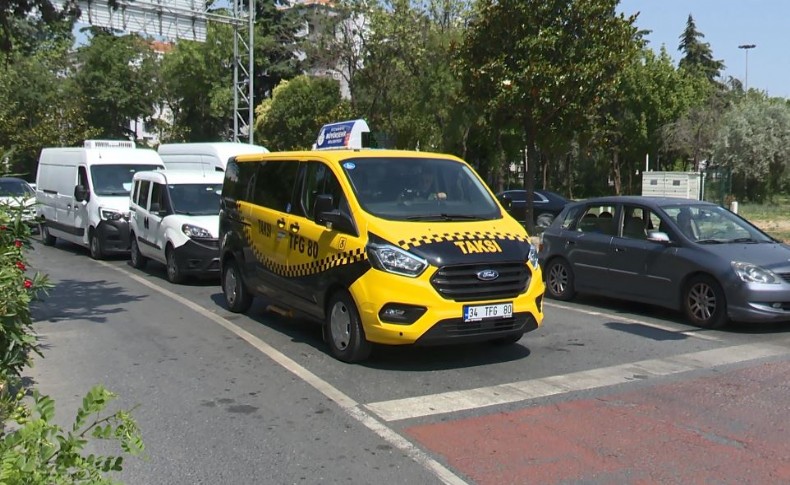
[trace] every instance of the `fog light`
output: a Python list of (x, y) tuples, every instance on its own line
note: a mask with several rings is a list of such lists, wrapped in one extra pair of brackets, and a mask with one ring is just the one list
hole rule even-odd
[(384, 322), (409, 325), (413, 323), (423, 315), (428, 309), (424, 307), (398, 303), (388, 303), (380, 310), (379, 315), (380, 320)]

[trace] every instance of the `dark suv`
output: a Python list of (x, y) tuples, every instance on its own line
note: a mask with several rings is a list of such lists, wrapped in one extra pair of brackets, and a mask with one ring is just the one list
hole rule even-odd
[[(533, 221), (537, 230), (541, 231), (550, 225), (553, 220), (570, 201), (564, 197), (551, 191), (541, 190), (534, 190), (533, 195), (533, 200), (534, 214)], [(526, 190), (507, 190), (497, 194), (497, 198), (510, 215), (523, 224), (525, 224), (526, 218)]]

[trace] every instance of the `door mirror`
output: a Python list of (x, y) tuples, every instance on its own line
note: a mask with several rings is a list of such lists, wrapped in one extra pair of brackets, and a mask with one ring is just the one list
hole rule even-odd
[(358, 235), (352, 219), (348, 215), (343, 213), (339, 209), (334, 209), (333, 198), (331, 195), (318, 195), (315, 202), (314, 209), (314, 220), (319, 224), (324, 224), (329, 230), (335, 230), (352, 235)]
[(74, 190), (74, 197), (78, 202), (89, 201), (90, 197), (90, 192), (85, 186), (81, 185), (77, 185)]
[(647, 238), (649, 241), (663, 243), (670, 243), (671, 241), (668, 235), (664, 232), (654, 230), (650, 230), (648, 233)]

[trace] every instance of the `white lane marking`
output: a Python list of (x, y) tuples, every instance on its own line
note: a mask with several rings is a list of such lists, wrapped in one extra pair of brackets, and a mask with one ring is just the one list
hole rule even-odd
[(705, 330), (682, 330), (670, 326), (624, 317), (620, 315), (609, 313), (590, 310), (546, 302), (544, 300), (544, 306), (548, 306), (581, 313), (588, 315), (609, 318), (620, 321), (642, 325), (673, 333), (715, 342), (722, 342), (724, 339), (711, 335), (698, 333)]
[(372, 403), (365, 405), (369, 410), (387, 422), (512, 403), (560, 394), (604, 387), (639, 380), (664, 376), (729, 364), (764, 358), (790, 354), (790, 348), (777, 345), (757, 344), (748, 344), (673, 356), (668, 358), (647, 360), (555, 376), (487, 387)]
[(354, 400), (262, 340), (219, 315), (138, 275), (124, 269), (102, 261), (97, 261), (99, 264), (122, 273), (141, 284), (171, 299), (176, 301), (216, 323), (241, 338), (271, 359), (310, 385), (325, 396), (338, 404), (344, 411), (383, 439), (437, 476), (443, 483), (453, 485), (468, 485), (465, 481), (403, 437), (368, 413)]

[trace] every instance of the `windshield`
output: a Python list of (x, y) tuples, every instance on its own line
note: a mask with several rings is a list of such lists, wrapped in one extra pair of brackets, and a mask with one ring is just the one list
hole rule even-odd
[(429, 221), (484, 220), (497, 219), (501, 217), (498, 206), (479, 179), (467, 165), (452, 160), (428, 158), (398, 158), (372, 157), (345, 160), (342, 165), (360, 204), (365, 211), (381, 218), (392, 220), (422, 220)]
[(663, 208), (665, 212), (678, 225), (679, 229), (691, 239), (702, 244), (728, 243), (739, 242), (756, 243), (773, 242), (773, 239), (745, 220), (720, 206), (704, 205), (677, 205)]
[(219, 215), (220, 196), (222, 189), (222, 184), (202, 184), (178, 184), (168, 185), (168, 189), (173, 209), (176, 214), (195, 215)]
[(118, 165), (96, 165), (91, 167), (91, 175), (93, 186), (93, 190), (96, 195), (111, 196), (127, 196), (131, 190), (133, 175), (139, 171), (149, 171), (164, 168), (159, 165), (121, 164)]
[(21, 180), (0, 180), (0, 197), (31, 197), (35, 195), (31, 187), (25, 182)]

